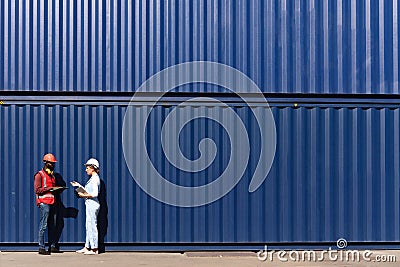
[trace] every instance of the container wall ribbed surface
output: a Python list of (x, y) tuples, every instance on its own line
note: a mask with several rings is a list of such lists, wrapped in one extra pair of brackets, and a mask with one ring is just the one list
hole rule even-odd
[[(252, 108), (239, 106), (233, 108), (245, 125), (250, 143), (250, 156), (245, 173), (234, 189), (217, 201), (204, 206), (188, 208), (169, 206), (147, 195), (132, 178), (125, 162), (121, 138), (122, 121), (127, 107), (122, 105), (47, 105), (25, 104), (21, 105), (1, 105), (0, 110), (0, 203), (0, 243), (37, 243), (38, 209), (34, 204), (33, 175), (42, 167), (41, 156), (50, 151), (56, 155), (58, 162), (55, 170), (61, 174), (66, 182), (77, 180), (83, 183), (87, 180), (83, 164), (89, 157), (96, 157), (101, 163), (100, 177), (105, 181), (108, 222), (106, 242), (115, 243), (127, 243), (144, 242), (169, 243), (302, 242), (316, 242), (335, 241), (341, 237), (351, 241), (400, 241), (399, 194), (399, 108), (313, 108), (272, 107), (277, 131), (276, 155), (269, 175), (259, 189), (250, 193), (248, 188), (260, 151), (260, 135), (252, 113), (263, 107)], [(199, 157), (198, 145), (201, 139), (206, 137), (214, 139), (217, 150), (217, 159), (202, 173), (192, 174), (183, 172), (168, 164), (159, 144), (161, 125), (174, 106), (155, 106), (147, 126), (147, 149), (157, 170), (171, 181), (184, 186), (194, 186), (211, 181), (223, 171), (231, 155), (241, 151), (231, 151), (232, 145), (223, 127), (206, 120), (195, 120), (188, 124), (178, 137), (183, 154), (192, 159)], [(66, 218), (61, 242), (83, 242), (85, 237), (84, 202), (76, 198), (70, 187), (62, 195), (64, 206), (80, 209), (77, 219)], [(133, 111), (139, 116), (147, 111), (149, 106), (135, 106)], [(216, 106), (207, 106), (208, 112), (223, 113), (223, 108)], [(190, 116), (195, 113), (196, 107), (183, 107)], [(174, 134), (177, 129), (166, 129)]]
[[(399, 94), (399, 30), (398, 1), (380, 1), (376, 0), (354, 1), (339, 0), (331, 1), (306, 0), (302, 1), (288, 0), (249, 1), (245, 0), (199, 1), (150, 1), (106, 0), (92, 1), (2, 0), (0, 4), (0, 90), (14, 91), (133, 92), (148, 78), (159, 71), (176, 64), (191, 61), (213, 61), (229, 65), (248, 75), (265, 93), (327, 93), (350, 94)], [(191, 92), (203, 92), (206, 88), (199, 86), (180, 89)], [(207, 88), (211, 92), (218, 92), (219, 88)]]

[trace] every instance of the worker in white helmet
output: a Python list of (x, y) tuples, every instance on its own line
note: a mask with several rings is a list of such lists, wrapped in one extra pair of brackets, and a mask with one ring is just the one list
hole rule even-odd
[[(78, 194), (80, 198), (85, 198), (86, 212), (86, 239), (85, 246), (81, 249), (75, 252), (79, 253), (83, 253), (85, 255), (94, 255), (98, 254), (98, 238), (97, 221), (97, 217), (100, 207), (98, 197), (100, 189), (100, 178), (98, 174), (100, 172), (98, 159), (91, 158), (84, 164), (86, 167), (86, 172), (90, 178), (87, 182), (84, 188), (86, 192), (79, 192)], [(77, 183), (72, 186), (79, 186), (79, 183)]]

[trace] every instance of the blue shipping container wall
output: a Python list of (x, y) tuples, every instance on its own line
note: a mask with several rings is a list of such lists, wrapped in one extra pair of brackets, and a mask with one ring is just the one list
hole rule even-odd
[[(0, 90), (58, 91), (133, 92), (148, 78), (161, 70), (176, 64), (191, 61), (212, 61), (226, 64), (243, 72), (256, 82), (263, 92), (278, 93), (399, 94), (399, 1), (363, 0), (359, 1), (333, 0), (326, 1), (308, 0), (301, 1), (287, 0), (249, 1), (245, 0), (197, 1), (130, 1), (126, 0), (114, 1), (92, 1), (2, 0), (0, 4)], [(184, 89), (202, 92), (203, 87), (195, 86)], [(213, 93), (219, 88), (211, 88)]]
[[(105, 182), (107, 192), (108, 222), (106, 241), (110, 243), (151, 242), (171, 243), (210, 242), (225, 243), (236, 242), (310, 242), (335, 241), (342, 236), (350, 242), (361, 241), (400, 241), (399, 187), (400, 158), (399, 108), (312, 108), (272, 107), (277, 129), (276, 155), (271, 171), (266, 180), (256, 192), (248, 193), (248, 187), (259, 151), (259, 139), (249, 107), (234, 107), (235, 111), (243, 121), (249, 135), (251, 156), (244, 176), (233, 190), (221, 199), (208, 205), (194, 208), (183, 208), (166, 205), (150, 197), (141, 190), (130, 175), (124, 160), (121, 141), (122, 120), (127, 106), (121, 105), (51, 105), (25, 104), (25, 105), (0, 105), (0, 191), (0, 243), (37, 243), (38, 211), (34, 204), (33, 175), (42, 166), (41, 156), (48, 151), (54, 152), (59, 161), (55, 167), (67, 182), (76, 179), (83, 183), (86, 178), (83, 163), (91, 156), (97, 157), (101, 164), (101, 177)], [(183, 153), (190, 152), (195, 158), (199, 140), (207, 135), (215, 141), (219, 153), (218, 158), (207, 171), (205, 176), (185, 174), (167, 165), (159, 150), (160, 126), (174, 107), (155, 106), (148, 127), (148, 149), (160, 171), (180, 183), (191, 186), (199, 182), (208, 182), (220, 173), (230, 155), (227, 149), (229, 142), (222, 128), (202, 120), (192, 121), (182, 133), (181, 141)], [(64, 192), (62, 198), (65, 206), (79, 208), (78, 219), (66, 218), (62, 242), (84, 242), (84, 201), (76, 199), (71, 188)], [(134, 112), (143, 113), (147, 106), (136, 106)], [(196, 107), (187, 107), (189, 115)], [(217, 111), (220, 107), (208, 107)]]

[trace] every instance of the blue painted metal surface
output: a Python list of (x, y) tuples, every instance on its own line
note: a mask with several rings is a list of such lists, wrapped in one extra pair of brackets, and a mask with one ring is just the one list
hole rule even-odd
[[(159, 1), (155, 0), (147, 1), (65, 1), (23, 1), (5, 0), (0, 2), (0, 90), (130, 92), (134, 91), (148, 78), (159, 71), (175, 64), (197, 60), (215, 61), (234, 67), (248, 75), (263, 91), (284, 93), (399, 94), (399, 32), (398, 1), (380, 1), (376, 0), (356, 1), (279, 0), (257, 1), (236, 0), (210, 1)], [(179, 89), (201, 92), (207, 89), (201, 86)], [(207, 88), (212, 92), (218, 92), (219, 88)]]
[[(130, 175), (123, 158), (121, 139), (121, 126), (126, 106), (100, 105), (81, 106), (69, 105), (43, 105), (33, 102), (29, 105), (0, 105), (0, 189), (0, 244), (37, 243), (38, 211), (34, 204), (33, 175), (42, 165), (41, 158), (44, 153), (52, 151), (59, 159), (56, 168), (67, 182), (76, 179), (82, 182), (86, 179), (82, 163), (91, 156), (98, 158), (102, 166), (100, 176), (106, 183), (109, 225), (105, 242), (126, 244), (135, 243), (163, 243), (200, 244), (241, 243), (334, 242), (342, 236), (350, 242), (400, 242), (399, 163), (400, 136), (399, 131), (399, 108), (313, 108), (273, 107), (278, 139), (276, 156), (269, 177), (255, 193), (248, 193), (248, 187), (259, 151), (257, 129), (248, 107), (233, 107), (243, 121), (250, 136), (251, 155), (249, 164), (244, 176), (235, 188), (223, 198), (211, 204), (195, 208), (182, 208), (166, 205), (150, 197), (139, 188)], [(196, 157), (198, 141), (205, 135), (212, 135), (218, 147), (218, 159), (207, 172), (206, 177), (185, 174), (165, 164), (166, 160), (160, 155), (159, 136), (160, 125), (174, 107), (155, 106), (149, 126), (148, 147), (156, 165), (174, 181), (192, 185), (212, 180), (225, 166), (227, 141), (222, 128), (205, 121), (194, 121), (183, 133), (181, 150), (191, 157)], [(65, 207), (77, 207), (80, 211), (77, 219), (66, 218), (62, 241), (76, 244), (84, 241), (84, 205), (69, 189), (62, 194)], [(143, 112), (146, 106), (136, 106), (137, 112)], [(217, 111), (220, 107), (208, 107)]]
[[(67, 182), (75, 179), (83, 182), (86, 178), (82, 164), (90, 157), (97, 157), (103, 165), (101, 175), (106, 184), (109, 224), (105, 241), (110, 244), (125, 246), (136, 244), (141, 247), (171, 244), (186, 246), (216, 246), (271, 243), (281, 247), (287, 244), (331, 244), (342, 236), (350, 242), (394, 242), (389, 244), (400, 244), (399, 153), (400, 149), (399, 116), (399, 61), (398, 46), (399, 34), (398, 1), (315, 1), (274, 0), (268, 1), (127, 1), (20, 1), (0, 0), (0, 91), (8, 91), (0, 99), (5, 102), (0, 108), (0, 245), (33, 244), (37, 243), (38, 211), (34, 204), (33, 175), (42, 165), (41, 158), (44, 153), (54, 152), (59, 160), (56, 168)], [(176, 88), (176, 92), (203, 93), (229, 103), (244, 123), (250, 137), (251, 157), (244, 176), (232, 191), (216, 202), (196, 208), (182, 208), (165, 205), (147, 195), (133, 180), (125, 163), (121, 141), (123, 118), (130, 95), (124, 92), (133, 92), (150, 76), (172, 65), (195, 60), (204, 60), (224, 63), (245, 73), (266, 93), (284, 93), (270, 101), (276, 123), (278, 140), (275, 160), (268, 178), (256, 192), (248, 193), (248, 187), (259, 153), (260, 135), (249, 108), (230, 94), (213, 94), (227, 91), (215, 86), (196, 84)], [(147, 147), (159, 171), (165, 173), (170, 181), (190, 186), (209, 182), (223, 170), (229, 157), (226, 133), (217, 125), (205, 120), (194, 121), (183, 132), (180, 144), (184, 154), (193, 159), (199, 156), (198, 141), (207, 136), (212, 137), (219, 149), (218, 159), (205, 173), (191, 175), (174, 169), (160, 153), (160, 131), (162, 123), (176, 105), (196, 94), (178, 94), (164, 97), (162, 104), (156, 106), (151, 116)], [(66, 218), (62, 242), (76, 245), (84, 241), (84, 204), (69, 190), (63, 193), (64, 206), (79, 208), (78, 219)], [(134, 108), (139, 113), (143, 113), (152, 97), (149, 91)], [(218, 113), (220, 108), (211, 104), (207, 107)], [(39, 91), (51, 91), (55, 94), (38, 94)], [(187, 107), (189, 115), (196, 107)]]

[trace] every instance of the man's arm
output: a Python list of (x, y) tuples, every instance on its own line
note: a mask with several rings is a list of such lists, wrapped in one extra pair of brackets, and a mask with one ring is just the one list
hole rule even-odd
[(46, 188), (42, 187), (42, 178), (40, 174), (38, 172), (34, 177), (34, 190), (36, 194), (42, 194), (48, 192), (51, 188), (52, 187), (48, 187)]

